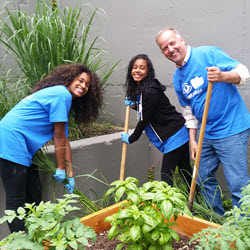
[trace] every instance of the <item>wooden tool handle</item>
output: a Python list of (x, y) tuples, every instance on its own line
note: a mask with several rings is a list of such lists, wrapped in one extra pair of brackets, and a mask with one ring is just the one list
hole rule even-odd
[(188, 207), (190, 210), (191, 211), (192, 209), (194, 197), (195, 190), (196, 188), (196, 184), (198, 172), (200, 161), (201, 154), (203, 141), (204, 137), (206, 124), (207, 120), (207, 117), (209, 109), (211, 96), (213, 86), (213, 82), (209, 82), (207, 92), (205, 105), (202, 119), (202, 123), (201, 125), (199, 139), (196, 154), (195, 162), (193, 172), (193, 178), (191, 183), (189, 199), (188, 203)]
[[(122, 180), (123, 182), (124, 178), (125, 167), (126, 157), (127, 147), (127, 143), (123, 142), (122, 151), (121, 161), (120, 174), (120, 180)], [(130, 105), (128, 105), (126, 106), (125, 123), (124, 128), (124, 132), (128, 133), (129, 123), (130, 109)]]

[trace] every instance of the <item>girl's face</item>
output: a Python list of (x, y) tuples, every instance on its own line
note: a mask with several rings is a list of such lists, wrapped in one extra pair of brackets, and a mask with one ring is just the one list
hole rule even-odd
[(83, 97), (88, 91), (90, 86), (90, 75), (84, 72), (82, 73), (74, 79), (72, 83), (67, 87), (69, 92), (71, 93), (72, 97), (72, 99), (79, 98)]
[(144, 78), (146, 78), (148, 69), (147, 61), (143, 59), (139, 59), (141, 58), (138, 59), (134, 62), (131, 74), (135, 82), (137, 82), (137, 84), (141, 84), (140, 83)]

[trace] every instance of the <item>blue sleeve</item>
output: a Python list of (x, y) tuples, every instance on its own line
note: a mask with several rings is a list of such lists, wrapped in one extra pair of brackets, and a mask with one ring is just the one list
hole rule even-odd
[(239, 61), (233, 59), (227, 55), (224, 51), (217, 47), (213, 47), (213, 49), (210, 54), (212, 59), (214, 62), (214, 66), (220, 67), (221, 71), (230, 71), (234, 69), (240, 62), (237, 62)]
[(67, 122), (71, 105), (72, 100), (71, 96), (66, 93), (62, 93), (53, 97), (50, 101), (49, 106), (49, 121), (52, 122)]

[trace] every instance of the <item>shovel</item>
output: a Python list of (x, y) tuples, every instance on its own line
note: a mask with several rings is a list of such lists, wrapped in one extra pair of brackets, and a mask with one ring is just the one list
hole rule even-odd
[(196, 154), (195, 162), (193, 172), (193, 176), (191, 184), (189, 198), (188, 203), (188, 207), (191, 212), (193, 204), (195, 190), (196, 188), (196, 184), (199, 167), (201, 154), (203, 141), (204, 137), (205, 130), (210, 102), (213, 85), (213, 82), (209, 82), (207, 92), (204, 110), (203, 114), (202, 121), (198, 143)]
[[(125, 166), (126, 158), (127, 147), (127, 143), (123, 142), (122, 151), (121, 161), (120, 174), (120, 180), (123, 181), (124, 179)], [(124, 132), (128, 133), (129, 121), (130, 109), (130, 105), (128, 105), (126, 106), (125, 123), (124, 128)]]

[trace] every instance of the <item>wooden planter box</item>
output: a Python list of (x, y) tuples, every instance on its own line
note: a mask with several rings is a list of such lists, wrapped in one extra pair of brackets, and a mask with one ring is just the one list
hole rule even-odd
[[(178, 215), (178, 219), (175, 222), (179, 225), (172, 226), (173, 229), (177, 232), (181, 234), (190, 238), (192, 238), (194, 233), (196, 233), (200, 232), (203, 228), (213, 227), (217, 228), (222, 226), (221, 225), (214, 223), (195, 217), (192, 218), (188, 216), (182, 215)], [(92, 227), (95, 231), (96, 233), (103, 232), (110, 229), (111, 225), (110, 226), (110, 222), (103, 222), (106, 217), (118, 212), (120, 205), (124, 202), (121, 202), (94, 213), (89, 215), (82, 218), (81, 217), (81, 222), (86, 226)], [(174, 221), (172, 217), (171, 222), (173, 222)]]

